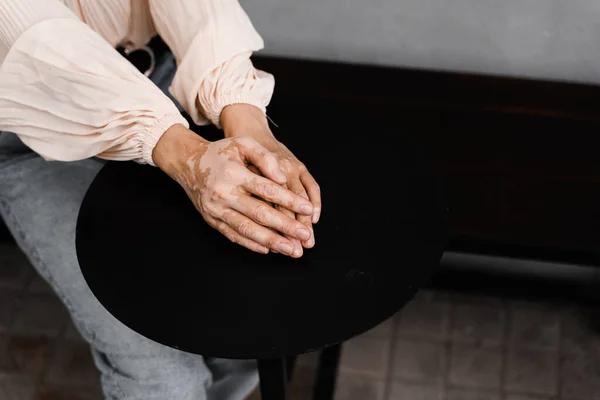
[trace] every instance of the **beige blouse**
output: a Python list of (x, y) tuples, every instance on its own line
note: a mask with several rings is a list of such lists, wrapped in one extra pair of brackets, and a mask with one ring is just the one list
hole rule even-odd
[(132, 160), (152, 164), (152, 151), (162, 134), (175, 123), (188, 125), (171, 100), (114, 49), (120, 43), (131, 49), (143, 46), (158, 32), (176, 56), (178, 67), (170, 92), (198, 124), (219, 124), (220, 113), (225, 106), (237, 103), (249, 103), (265, 111), (273, 92), (274, 80), (271, 75), (255, 69), (250, 60), (251, 53), (263, 48), (263, 42), (237, 0), (0, 0), (0, 130), (15, 132), (25, 144), (46, 159), (68, 161), (96, 156), (114, 160)]

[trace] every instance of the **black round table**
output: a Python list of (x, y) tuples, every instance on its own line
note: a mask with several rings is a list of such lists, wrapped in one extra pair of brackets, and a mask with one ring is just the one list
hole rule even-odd
[[(343, 134), (314, 129), (278, 132), (277, 136), (308, 166), (322, 188), (323, 210), (321, 220), (315, 227), (316, 245), (297, 260), (275, 254), (259, 255), (233, 244), (205, 223), (181, 188), (158, 169), (129, 162), (110, 162), (102, 169), (87, 192), (79, 214), (76, 242), (79, 261), (84, 276), (93, 293), (111, 314), (133, 330), (152, 340), (184, 351), (212, 357), (258, 360), (263, 400), (285, 399), (285, 357), (326, 348), (333, 349), (323, 360), (335, 360), (339, 355), (339, 344), (376, 326), (400, 310), (427, 280), (439, 262), (444, 244), (443, 211), (437, 186), (428, 166), (414, 146), (396, 132), (377, 132), (377, 138), (367, 142), (361, 135)], [(321, 398), (332, 396), (335, 367), (321, 373), (320, 379), (330, 384), (318, 384)], [(215, 134), (203, 127), (203, 137)]]

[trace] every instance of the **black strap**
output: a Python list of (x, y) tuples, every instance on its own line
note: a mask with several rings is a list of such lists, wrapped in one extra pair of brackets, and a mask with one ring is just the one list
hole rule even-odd
[(158, 36), (155, 36), (146, 46), (140, 49), (133, 50), (128, 52), (124, 46), (118, 46), (116, 49), (121, 55), (129, 61), (142, 73), (148, 75), (154, 67), (155, 60), (160, 59), (162, 54), (169, 51), (169, 49), (165, 42)]

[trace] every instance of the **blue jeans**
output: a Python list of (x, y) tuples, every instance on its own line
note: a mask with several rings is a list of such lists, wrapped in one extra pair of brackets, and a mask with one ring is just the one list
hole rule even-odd
[[(67, 307), (76, 327), (91, 346), (95, 362), (100, 372), (103, 390), (106, 400), (243, 400), (256, 387), (258, 380), (255, 362), (205, 358), (163, 346), (143, 337), (116, 320), (96, 299), (83, 279), (76, 257), (75, 244), (76, 219), (84, 194), (103, 165), (103, 160), (91, 159), (69, 163), (45, 161), (29, 149), (12, 133), (2, 132), (0, 136), (0, 213), (21, 248), (39, 273), (51, 286)], [(175, 65), (172, 55), (168, 54), (158, 64), (151, 78), (165, 93), (175, 73)]]

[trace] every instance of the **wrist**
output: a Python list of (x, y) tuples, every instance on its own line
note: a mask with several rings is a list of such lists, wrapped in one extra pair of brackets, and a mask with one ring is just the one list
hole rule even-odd
[(187, 165), (187, 160), (193, 155), (197, 154), (199, 150), (204, 151), (209, 142), (185, 127), (179, 124), (175, 124), (165, 131), (152, 152), (152, 157), (155, 165), (168, 175), (173, 178), (179, 175), (179, 171)]
[(258, 108), (252, 105), (246, 104), (233, 104), (225, 107), (222, 111), (220, 121), (226, 137), (244, 136), (253, 132), (259, 133), (270, 132), (268, 122), (265, 114)]
[(268, 148), (274, 146), (278, 143), (270, 128), (265, 114), (257, 107), (247, 104), (233, 104), (224, 108), (221, 114), (221, 124), (226, 138), (241, 137), (241, 136), (252, 137), (264, 146)]

